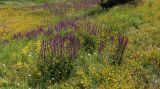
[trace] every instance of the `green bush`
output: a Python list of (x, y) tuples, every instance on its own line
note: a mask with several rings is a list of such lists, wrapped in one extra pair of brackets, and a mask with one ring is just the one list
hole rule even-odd
[(41, 88), (45, 89), (47, 84), (52, 84), (59, 83), (65, 81), (70, 78), (71, 75), (73, 71), (72, 60), (71, 58), (64, 58), (63, 60), (55, 59), (49, 59), (49, 58), (45, 60), (39, 60), (37, 63), (37, 70), (30, 75), (28, 81), (28, 85), (33, 88)]
[(83, 44), (83, 48), (85, 49), (85, 51), (92, 54), (96, 48), (96, 41), (91, 37), (87, 35), (84, 35), (83, 37), (83, 41), (84, 39), (82, 46)]
[(66, 59), (60, 61), (56, 63), (49, 66), (48, 68), (49, 74), (49, 78), (51, 78), (51, 82), (53, 83), (67, 80), (70, 76), (72, 71), (73, 71), (72, 62), (71, 64), (71, 59), (70, 58), (66, 58)]
[(143, 0), (101, 0), (100, 5), (102, 8), (110, 8), (116, 5), (123, 4), (125, 4), (136, 5), (142, 1)]

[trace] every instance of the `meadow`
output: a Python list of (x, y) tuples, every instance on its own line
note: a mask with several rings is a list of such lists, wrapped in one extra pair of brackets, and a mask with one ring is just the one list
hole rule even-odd
[(160, 85), (160, 39), (160, 15), (160, 0), (145, 0), (137, 5), (124, 4), (116, 5), (107, 9), (102, 8), (100, 5), (101, 0), (0, 0), (0, 89), (159, 89)]

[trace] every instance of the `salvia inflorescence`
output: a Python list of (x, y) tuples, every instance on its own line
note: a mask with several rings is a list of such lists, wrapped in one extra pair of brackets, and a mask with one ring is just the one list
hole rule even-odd
[(78, 53), (77, 53), (80, 48), (81, 47), (79, 38), (77, 37), (75, 36), (77, 35), (71, 34), (67, 34), (64, 36), (57, 35), (52, 39), (51, 39), (48, 41), (43, 41), (41, 47), (41, 53), (40, 51), (41, 58), (45, 59), (44, 60), (50, 56), (53, 58), (58, 58), (62, 60), (66, 57), (71, 57), (69, 58), (74, 59), (76, 58)]

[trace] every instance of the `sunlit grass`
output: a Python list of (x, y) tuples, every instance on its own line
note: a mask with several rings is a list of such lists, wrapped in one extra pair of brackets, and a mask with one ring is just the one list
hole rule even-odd
[(0, 31), (4, 31), (2, 30), (14, 33), (15, 32), (21, 32), (30, 30), (35, 28), (41, 25), (44, 25), (44, 17), (39, 14), (40, 15), (36, 14), (38, 15), (32, 15), (32, 13), (28, 11), (18, 9), (17, 11), (17, 9), (13, 9), (8, 7), (8, 8), (1, 9), (0, 12)]
[[(127, 5), (121, 6), (116, 6), (108, 10), (93, 14), (88, 14), (94, 12), (94, 9), (89, 9), (76, 11), (74, 8), (69, 8), (66, 15), (62, 16), (55, 16), (50, 14), (49, 10), (45, 10), (41, 8), (36, 10), (7, 7), (0, 10), (0, 33), (5, 32), (15, 33), (22, 32), (30, 31), (39, 26), (43, 26), (45, 30), (51, 25), (55, 26), (55, 23), (57, 23), (64, 19), (72, 19), (77, 16), (81, 17), (77, 24), (79, 27), (76, 28), (80, 30), (75, 32), (79, 36), (86, 35), (91, 36), (90, 40), (91, 44), (95, 44), (93, 53), (89, 53), (84, 51), (84, 45), (78, 52), (77, 50), (78, 55), (76, 59), (72, 63), (74, 71), (70, 78), (67, 80), (52, 84), (48, 80), (46, 83), (48, 89), (78, 89), (82, 88), (91, 89), (142, 89), (157, 89), (160, 85), (160, 78), (159, 76), (160, 72), (159, 67), (160, 69), (160, 24), (160, 0), (144, 0), (144, 3), (136, 7)], [(36, 83), (37, 76), (41, 76), (43, 74), (38, 69), (37, 65), (43, 61), (43, 58), (40, 58), (41, 54), (40, 55), (43, 40), (53, 39), (55, 38), (55, 34), (53, 31), (53, 35), (49, 36), (42, 34), (38, 35), (38, 37), (25, 38), (18, 38), (5, 43), (0, 44), (0, 88), (4, 88), (23, 89), (29, 88), (28, 81), (32, 84)], [(118, 36), (122, 35), (128, 37), (128, 46), (126, 47), (123, 59), (121, 65), (112, 65), (109, 60), (111, 60), (110, 55), (113, 56), (112, 54), (118, 47), (116, 46), (118, 42)], [(98, 35), (96, 36), (88, 35), (88, 30), (84, 27), (87, 26), (92, 29), (97, 28), (98, 30)], [(100, 41), (105, 41), (106, 46), (100, 55), (95, 47), (99, 46)], [(60, 35), (65, 36), (66, 32), (67, 33), (73, 32), (71, 28), (67, 28), (64, 32), (60, 32)], [(88, 25), (87, 23), (83, 25), (84, 21), (94, 23), (100, 27), (91, 27), (91, 26), (95, 24)], [(113, 42), (107, 40), (109, 36), (114, 36), (115, 38)], [(110, 35), (106, 32), (110, 27), (113, 31)], [(44, 86), (40, 84), (41, 85), (36, 85), (36, 88), (40, 88)], [(83, 37), (79, 37), (80, 41), (84, 42)], [(49, 48), (51, 44), (45, 45), (45, 47)], [(98, 11), (100, 8), (95, 7), (95, 11)], [(65, 27), (62, 22), (59, 26)], [(46, 58), (53, 57), (49, 54)], [(43, 49), (42, 51), (51, 52), (47, 50)], [(63, 30), (66, 28), (58, 29), (59, 30)], [(4, 37), (8, 35), (4, 35), (0, 37)], [(56, 63), (54, 60), (52, 64)], [(48, 41), (50, 44), (50, 40)]]

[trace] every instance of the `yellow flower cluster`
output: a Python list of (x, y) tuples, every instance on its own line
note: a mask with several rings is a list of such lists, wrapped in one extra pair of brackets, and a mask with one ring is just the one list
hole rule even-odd
[(36, 46), (36, 52), (39, 52), (41, 48), (41, 40), (37, 40), (35, 44)]
[[(93, 76), (96, 76), (98, 81), (101, 81), (101, 84), (99, 85), (99, 89), (116, 89), (120, 88), (125, 89), (131, 89), (135, 86), (134, 85), (132, 81), (133, 81), (131, 74), (131, 72), (123, 66), (119, 68), (120, 67), (116, 67), (110, 66), (109, 65), (105, 67), (100, 69), (96, 69), (96, 70), (93, 74)], [(95, 70), (94, 66), (93, 69)]]
[(29, 42), (22, 50), (21, 53), (25, 55), (28, 54), (29, 51), (31, 47), (32, 43), (33, 42)]

